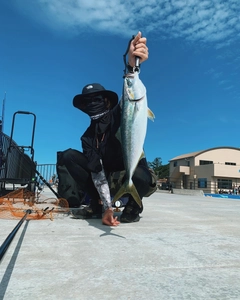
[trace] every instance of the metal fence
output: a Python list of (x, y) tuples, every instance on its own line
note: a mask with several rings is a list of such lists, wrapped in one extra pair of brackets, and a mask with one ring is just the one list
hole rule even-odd
[(55, 184), (57, 183), (57, 179), (56, 164), (38, 164), (36, 167), (37, 170), (46, 181), (51, 184)]

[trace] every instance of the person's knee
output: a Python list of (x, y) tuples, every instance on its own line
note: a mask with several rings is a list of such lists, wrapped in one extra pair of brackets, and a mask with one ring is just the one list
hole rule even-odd
[(61, 152), (58, 152), (58, 164), (61, 165), (68, 165), (69, 163), (70, 162), (75, 160), (73, 159), (77, 156), (75, 155), (79, 155), (81, 153), (78, 151), (70, 148), (66, 150)]
[(133, 182), (141, 197), (147, 197), (149, 196), (156, 191), (157, 187), (156, 182), (156, 178), (155, 174), (148, 169), (144, 167), (138, 167), (135, 172), (133, 178)]
[(69, 150), (61, 151), (57, 152), (57, 164), (60, 165), (65, 165), (65, 161), (69, 160), (68, 159), (68, 156), (72, 149), (67, 149)]
[(65, 151), (64, 150), (62, 157), (63, 161), (66, 162), (67, 162), (73, 159), (74, 155), (74, 152), (77, 150), (69, 149)]

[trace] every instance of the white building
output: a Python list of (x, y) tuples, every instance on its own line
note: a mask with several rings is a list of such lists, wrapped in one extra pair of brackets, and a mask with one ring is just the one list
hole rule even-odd
[(170, 160), (170, 181), (175, 188), (192, 189), (200, 189), (207, 193), (215, 193), (222, 189), (226, 192), (240, 186), (240, 148), (228, 147), (217, 147), (209, 149), (186, 154), (178, 156)]

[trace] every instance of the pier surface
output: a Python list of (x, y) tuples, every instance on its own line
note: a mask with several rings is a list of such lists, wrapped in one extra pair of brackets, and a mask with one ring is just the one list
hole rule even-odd
[[(240, 201), (234, 200), (200, 196), (189, 196), (158, 192), (148, 198), (144, 198), (144, 209), (141, 220), (137, 223), (121, 224), (117, 227), (109, 227), (102, 225), (100, 219), (74, 219), (69, 215), (59, 215), (53, 220), (36, 220), (25, 221), (14, 238), (0, 265), (0, 299), (11, 300), (43, 299), (47, 300), (110, 299), (167, 299), (240, 299)], [(0, 219), (0, 245), (16, 225), (19, 220)]]

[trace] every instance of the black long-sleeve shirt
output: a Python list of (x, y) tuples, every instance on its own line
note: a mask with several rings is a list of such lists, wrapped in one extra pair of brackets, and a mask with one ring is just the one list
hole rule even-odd
[(103, 206), (105, 210), (112, 207), (110, 191), (107, 179), (106, 178), (105, 172), (112, 172), (117, 171), (124, 170), (123, 158), (121, 144), (116, 135), (120, 126), (121, 116), (121, 108), (118, 103), (110, 112), (110, 124), (107, 130), (103, 134), (99, 135), (96, 134), (96, 125), (93, 121), (81, 137), (83, 152), (88, 160), (88, 167), (91, 172), (92, 179), (95, 186), (103, 203)]
[(121, 144), (116, 135), (118, 130), (120, 126), (121, 116), (121, 109), (119, 103), (110, 111), (111, 117), (110, 125), (106, 132), (102, 135), (96, 136), (95, 129), (95, 125), (93, 121), (84, 133), (81, 138), (83, 153), (87, 157), (89, 170), (96, 173), (101, 170), (101, 159), (104, 170), (110, 172), (124, 170), (123, 156), (122, 151)]

